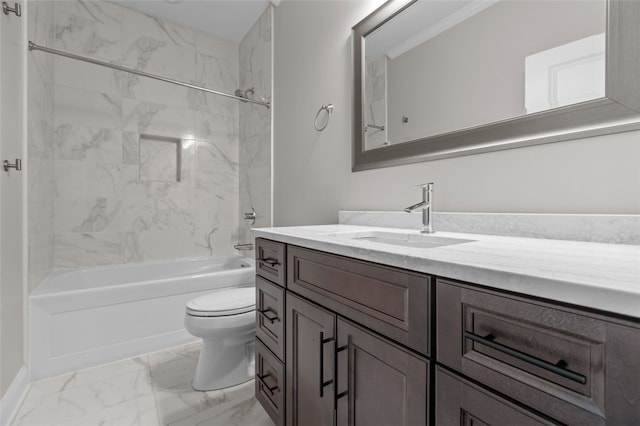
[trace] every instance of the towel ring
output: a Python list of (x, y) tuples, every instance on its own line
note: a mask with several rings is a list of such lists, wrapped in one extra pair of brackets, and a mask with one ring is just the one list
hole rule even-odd
[[(314, 124), (315, 129), (320, 132), (324, 130), (325, 130), (328, 125), (334, 108), (334, 104), (325, 104), (327, 105), (322, 105), (318, 111), (315, 117)], [(319, 119), (321, 116), (322, 111), (326, 111), (326, 119), (323, 126), (318, 124)]]

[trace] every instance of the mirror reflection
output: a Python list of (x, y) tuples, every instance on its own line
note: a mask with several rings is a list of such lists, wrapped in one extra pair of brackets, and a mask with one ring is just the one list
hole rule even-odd
[(605, 0), (423, 0), (413, 4), (365, 37), (365, 71), (363, 113), (366, 150), (460, 130), (605, 97), (605, 40), (607, 5)]

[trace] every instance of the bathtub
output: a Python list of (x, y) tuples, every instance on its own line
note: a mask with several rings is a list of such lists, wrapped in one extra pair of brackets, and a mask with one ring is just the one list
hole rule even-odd
[(197, 340), (183, 329), (186, 301), (221, 288), (239, 286), (254, 286), (254, 261), (237, 255), (147, 262), (72, 270), (56, 273), (44, 282), (30, 297), (30, 366), (31, 380), (37, 380)]

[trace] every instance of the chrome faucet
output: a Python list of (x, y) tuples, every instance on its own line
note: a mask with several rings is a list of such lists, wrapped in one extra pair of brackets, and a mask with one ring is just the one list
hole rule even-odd
[(423, 184), (414, 186), (414, 188), (422, 188), (422, 201), (408, 207), (404, 209), (405, 212), (410, 213), (422, 207), (422, 220), (423, 226), (420, 232), (423, 233), (434, 233), (432, 225), (432, 199), (433, 187), (434, 183), (427, 183)]

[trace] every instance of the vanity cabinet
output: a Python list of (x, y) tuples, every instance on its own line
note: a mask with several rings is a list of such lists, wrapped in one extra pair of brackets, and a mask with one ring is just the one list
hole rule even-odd
[(561, 423), (580, 425), (640, 425), (640, 329), (629, 322), (584, 311), (444, 279), (437, 279), (437, 361), (469, 378), (477, 381)]
[(640, 321), (452, 280), (296, 246), (258, 239), (255, 246), (266, 246), (265, 270), (257, 268), (258, 316), (257, 373), (256, 396), (278, 425), (302, 426), (313, 425), (421, 425), (546, 425), (607, 426), (640, 425)]

